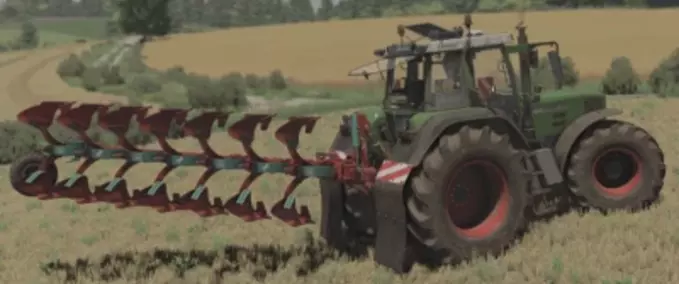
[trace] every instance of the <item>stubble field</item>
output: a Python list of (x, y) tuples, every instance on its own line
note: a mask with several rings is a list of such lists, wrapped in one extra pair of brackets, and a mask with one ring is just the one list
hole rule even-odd
[[(189, 71), (219, 76), (231, 71), (265, 74), (276, 68), (284, 70), (285, 74), (301, 82), (316, 83), (334, 83), (361, 82), (361, 78), (347, 78), (347, 72), (361, 64), (374, 60), (373, 50), (398, 41), (396, 28), (400, 23), (405, 25), (421, 22), (431, 22), (447, 28), (462, 25), (462, 16), (458, 15), (430, 16), (324, 22), (308, 24), (295, 24), (225, 30), (195, 34), (175, 35), (166, 40), (149, 43), (143, 52), (150, 66), (164, 69), (177, 65), (184, 66)], [(679, 44), (679, 38), (673, 35), (674, 29), (679, 23), (679, 9), (648, 10), (603, 9), (605, 10), (550, 11), (525, 13), (529, 39), (533, 41), (555, 40), (559, 42), (563, 56), (572, 56), (583, 78), (602, 76), (614, 56), (628, 56), (639, 73), (646, 75)], [(486, 14), (478, 13), (473, 15), (474, 29), (480, 29), (489, 33), (508, 32), (514, 33), (520, 16), (516, 13), (498, 13)]]
[[(677, 160), (679, 129), (674, 126), (679, 117), (679, 101), (648, 97), (612, 98), (610, 106), (625, 109), (623, 118), (643, 126), (655, 136), (664, 151), (669, 171), (660, 204), (647, 211), (636, 214), (615, 214), (605, 217), (595, 213), (585, 215), (569, 214), (546, 223), (536, 224), (517, 246), (500, 258), (487, 260), (480, 259), (457, 267), (445, 267), (433, 271), (418, 265), (411, 274), (400, 278), (373, 264), (371, 255), (352, 258), (336, 256), (308, 236), (318, 237), (318, 229), (313, 225), (300, 229), (290, 228), (277, 221), (245, 223), (232, 216), (201, 219), (189, 213), (159, 214), (144, 208), (117, 210), (110, 206), (97, 204), (80, 206), (65, 200), (42, 202), (21, 196), (11, 189), (7, 166), (0, 167), (0, 244), (0, 283), (61, 283), (68, 279), (78, 283), (228, 283), (410, 283), (673, 283), (678, 281), (679, 225), (675, 222), (679, 205)], [(68, 87), (54, 72), (59, 59), (83, 46), (74, 45), (36, 51), (25, 57), (0, 67), (0, 94), (2, 119), (11, 119), (22, 108), (45, 99), (101, 101), (115, 99), (103, 94), (93, 94)], [(340, 112), (324, 116), (313, 134), (302, 136), (301, 153), (311, 156), (314, 152), (327, 150), (335, 133)], [(254, 197), (271, 205), (280, 197), (288, 178), (281, 176), (267, 176), (258, 181), (254, 187)], [(212, 196), (228, 197), (235, 193), (245, 173), (221, 172), (208, 183)], [(176, 169), (167, 180), (173, 193), (191, 190), (201, 169)], [(319, 198), (317, 181), (307, 181), (299, 189), (299, 202), (309, 204), (314, 217), (319, 215)], [(133, 169), (128, 176), (129, 188), (147, 187), (159, 165), (146, 165)], [(280, 156), (284, 149), (273, 137), (273, 133), (259, 133), (255, 144), (258, 151), (267, 156)], [(91, 185), (99, 184), (110, 178), (119, 163), (103, 162), (94, 165), (88, 173)], [(219, 153), (241, 153), (241, 147), (224, 133), (217, 133), (210, 142)], [(180, 150), (198, 150), (195, 140), (173, 141)], [(668, 39), (651, 56), (660, 56), (679, 44)], [(60, 161), (60, 175), (63, 179), (74, 170), (77, 164)], [(200, 72), (227, 73), (234, 64), (204, 68)], [(308, 72), (296, 65), (280, 66), (285, 72)], [(658, 58), (646, 62), (638, 55), (637, 66), (654, 66)], [(333, 77), (329, 68), (314, 78), (320, 81)], [(359, 48), (364, 54), (358, 55), (370, 59), (369, 49)], [(671, 12), (661, 11), (649, 22)], [(384, 29), (391, 31), (394, 24), (387, 24)], [(529, 14), (529, 22), (539, 17)], [(535, 31), (541, 29), (540, 25), (533, 24)], [(482, 17), (477, 16), (476, 20), (481, 26)], [(0, 62), (12, 57), (0, 57)]]

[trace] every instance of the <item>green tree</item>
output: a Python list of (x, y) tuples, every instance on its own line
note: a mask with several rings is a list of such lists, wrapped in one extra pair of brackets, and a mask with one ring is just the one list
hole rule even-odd
[(169, 0), (118, 0), (117, 4), (119, 9), (119, 24), (123, 33), (130, 34), (139, 34), (147, 36), (156, 35), (165, 35), (170, 32), (172, 21), (169, 14)]
[(315, 17), (313, 8), (310, 0), (290, 0), (290, 6), (293, 18), (293, 22), (313, 21)]
[(36, 48), (39, 44), (39, 38), (37, 29), (33, 23), (29, 21), (23, 23), (21, 29), (21, 33), (18, 39), (18, 43), (21, 48)]
[(318, 14), (317, 17), (321, 20), (326, 20), (330, 19), (333, 15), (334, 10), (335, 6), (332, 0), (322, 0), (321, 4), (318, 10)]
[(104, 15), (104, 4), (102, 0), (80, 0), (80, 5), (82, 10), (82, 14), (86, 15), (87, 16), (99, 16)]
[(272, 5), (275, 12), (272, 15), (272, 22), (279, 23), (285, 23), (290, 21), (292, 16), (291, 15), (290, 7), (289, 6), (285, 1), (281, 0), (273, 0), (273, 4)]
[(232, 26), (234, 23), (234, 8), (236, 4), (234, 0), (222, 0), (218, 1), (209, 1), (206, 5), (205, 21), (211, 26), (219, 27), (223, 28)]
[(17, 17), (20, 15), (20, 11), (15, 7), (14, 6), (9, 4), (5, 4), (0, 10), (0, 20), (8, 19), (12, 19)]

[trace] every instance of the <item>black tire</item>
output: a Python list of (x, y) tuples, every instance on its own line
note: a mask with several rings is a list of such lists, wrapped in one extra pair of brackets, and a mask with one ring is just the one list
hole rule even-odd
[[(513, 147), (508, 136), (496, 133), (487, 126), (480, 129), (464, 126), (455, 134), (441, 137), (436, 147), (425, 158), (422, 166), (414, 176), (411, 183), (411, 194), (406, 194), (406, 203), (409, 215), (409, 230), (414, 237), (427, 247), (443, 253), (445, 262), (469, 259), (475, 253), (483, 255), (500, 253), (511, 244), (520, 233), (525, 230), (526, 220), (524, 214), (529, 202), (528, 186), (529, 178), (525, 170), (522, 152)], [(472, 203), (454, 202), (448, 195), (462, 193), (471, 194), (476, 207), (452, 209), (456, 206), (466, 206)], [(458, 185), (476, 186), (477, 190), (454, 190), (453, 184)], [(477, 214), (469, 214), (464, 211), (472, 212)], [(468, 170), (468, 174), (461, 175)]]
[[(658, 200), (661, 189), (664, 183), (665, 171), (664, 155), (651, 135), (642, 129), (630, 123), (617, 121), (603, 121), (596, 124), (581, 137), (575, 145), (569, 157), (566, 174), (570, 189), (579, 200), (586, 205), (603, 211), (614, 210), (636, 210), (645, 208)], [(620, 169), (616, 177), (613, 166)]]
[[(14, 161), (13, 162), (10, 168), (10, 181), (14, 189), (21, 194), (25, 196), (34, 196), (34, 194), (22, 190), (26, 185), (25, 180), (34, 172), (40, 169), (41, 165), (46, 159), (45, 155), (35, 152), (26, 155)], [(57, 183), (58, 173), (57, 166), (53, 163), (48, 164), (47, 173), (52, 184)]]
[[(364, 243), (370, 243), (375, 236), (376, 218), (374, 207), (373, 196), (371, 192), (365, 190), (359, 186), (351, 186), (342, 184), (344, 195), (344, 200), (343, 225), (349, 235), (354, 238), (359, 240)], [(345, 136), (341, 133), (338, 133), (330, 148), (330, 151), (338, 151), (346, 153), (352, 150), (351, 142), (350, 138)], [(325, 186), (329, 186), (328, 181), (321, 182), (321, 187)]]

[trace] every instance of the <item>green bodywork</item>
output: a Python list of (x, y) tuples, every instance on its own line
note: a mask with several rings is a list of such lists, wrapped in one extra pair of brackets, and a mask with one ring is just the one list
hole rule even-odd
[(562, 90), (541, 94), (539, 102), (533, 104), (533, 110), (532, 117), (533, 117), (536, 139), (544, 141), (552, 137), (558, 137), (568, 125), (584, 114), (589, 112), (598, 110), (606, 107), (606, 99), (604, 94), (583, 94), (574, 89), (562, 89)]
[[(532, 116), (534, 123), (535, 140), (546, 141), (551, 141), (548, 146), (553, 146), (554, 141), (563, 131), (567, 127), (574, 121), (586, 113), (606, 108), (606, 100), (605, 95), (593, 93), (582, 93), (575, 89), (568, 88), (556, 91), (549, 92), (539, 95), (540, 99), (532, 104)], [(377, 142), (382, 140), (380, 130), (386, 123), (386, 116), (383, 109), (372, 108), (370, 109), (361, 111), (369, 120), (372, 126), (372, 130), (371, 137), (373, 141)], [(434, 117), (451, 114), (451, 112), (458, 112), (462, 109), (456, 109), (452, 110), (448, 110), (421, 112), (413, 114), (409, 119), (409, 131), (413, 132), (417, 132), (428, 122)]]
[[(518, 42), (514, 44), (485, 44), (477, 42), (477, 46), (472, 48), (467, 37), (467, 47), (461, 50), (463, 63), (458, 68), (463, 76), (457, 78), (459, 83), (452, 92), (432, 91), (431, 87), (417, 91), (405, 91), (409, 104), (389, 104), (389, 98), (404, 90), (394, 86), (394, 68), (386, 68), (385, 105), (361, 111), (371, 123), (370, 149), (373, 156), (379, 156), (376, 161), (388, 157), (393, 160), (415, 164), (419, 164), (434, 143), (450, 127), (475, 120), (498, 121), (508, 127), (510, 134), (527, 148), (552, 148), (557, 156), (562, 155), (588, 126), (604, 117), (610, 112), (602, 112), (606, 107), (606, 95), (576, 88), (563, 87), (563, 76), (558, 44), (554, 41), (538, 42), (529, 42), (525, 33), (525, 28), (519, 28)], [(509, 88), (501, 91), (492, 90), (493, 95), (485, 97), (485, 101), (479, 100), (481, 82), (476, 79), (487, 78), (475, 73), (475, 52), (482, 52), (495, 49), (501, 56), (500, 63)], [(432, 62), (433, 55), (451, 54), (430, 46), (434, 51), (417, 53), (419, 49), (415, 47), (413, 52), (391, 56), (420, 59), (408, 59), (405, 81), (407, 90), (408, 82), (423, 82), (426, 86), (431, 86)], [(550, 45), (553, 49), (546, 54), (556, 83), (556, 90), (539, 93), (532, 85), (531, 69), (538, 66), (537, 48)], [(468, 96), (470, 101), (449, 105), (443, 96)], [(427, 100), (433, 96), (441, 97), (444, 105), (439, 105), (436, 99), (433, 104)], [(518, 56), (518, 64), (513, 63), (513, 56)], [(421, 67), (422, 77), (414, 71)], [(588, 115), (597, 112), (603, 115)], [(395, 60), (387, 56), (385, 60)], [(456, 77), (447, 75), (448, 79)]]

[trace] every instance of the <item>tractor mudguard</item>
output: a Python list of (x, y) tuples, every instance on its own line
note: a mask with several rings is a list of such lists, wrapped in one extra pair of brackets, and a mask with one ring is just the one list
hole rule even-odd
[(606, 108), (591, 112), (590, 112), (578, 118), (568, 126), (566, 128), (562, 133), (555, 144), (554, 151), (560, 169), (564, 169), (566, 163), (568, 159), (568, 156), (574, 144), (584, 131), (593, 124), (610, 116), (620, 115), (623, 112), (621, 110), (612, 108)]
[(396, 273), (400, 274), (409, 272), (414, 264), (414, 259), (407, 241), (408, 232), (407, 227), (405, 204), (403, 196), (403, 188), (405, 184), (377, 181), (373, 190), (376, 213), (376, 228), (375, 251), (374, 258), (375, 262), (391, 269)]
[[(475, 108), (468, 108), (437, 114), (432, 117), (419, 129), (411, 143), (405, 144), (400, 143), (395, 145), (392, 151), (391, 160), (407, 163), (411, 165), (419, 165), (427, 153), (440, 136), (450, 127), (463, 122), (468, 122), (487, 119), (498, 119), (504, 122), (516, 133), (522, 133), (519, 129), (502, 111), (488, 108), (473, 107)], [(526, 147), (529, 143), (520, 135), (522, 141)]]

